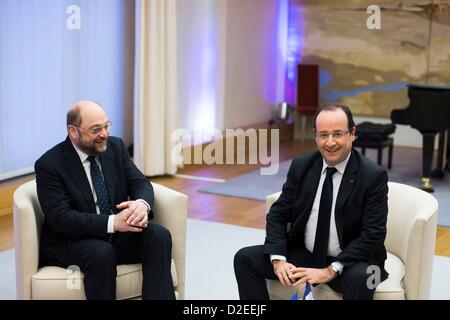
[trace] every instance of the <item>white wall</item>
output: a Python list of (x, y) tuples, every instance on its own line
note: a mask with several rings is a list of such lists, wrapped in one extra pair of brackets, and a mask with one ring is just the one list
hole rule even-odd
[(189, 130), (218, 127), (222, 120), (221, 110), (217, 107), (219, 103), (218, 92), (218, 61), (222, 53), (218, 50), (220, 40), (219, 33), (219, 7), (222, 1), (210, 0), (182, 0), (177, 2), (177, 20), (178, 74), (179, 103), (181, 116), (181, 126)]
[[(270, 0), (227, 0), (226, 40), (226, 58), (224, 108), (224, 125), (228, 128), (234, 128), (268, 121), (272, 117), (275, 105), (283, 100), (284, 92), (282, 85), (284, 78), (284, 69), (280, 62), (283, 48), (279, 45), (280, 38), (278, 32), (280, 26), (278, 17), (282, 8), (277, 7), (284, 1)], [(287, 6), (283, 9), (287, 10)]]
[(284, 62), (281, 57), (286, 45), (282, 35), (288, 35), (282, 23), (287, 24), (287, 0), (183, 0), (177, 2), (178, 30), (179, 97), (182, 127), (190, 130), (214, 127), (220, 129), (241, 127), (268, 121), (272, 116), (275, 105), (282, 101), (284, 93), (283, 81), (284, 77)]

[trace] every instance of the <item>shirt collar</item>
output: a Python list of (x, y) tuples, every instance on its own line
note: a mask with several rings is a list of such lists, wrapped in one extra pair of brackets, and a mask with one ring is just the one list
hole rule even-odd
[(89, 155), (80, 150), (73, 142), (71, 142), (81, 161), (83, 164), (86, 161), (89, 156)]
[[(352, 152), (350, 152), (346, 158), (346, 159), (334, 166), (337, 170), (337, 171), (343, 175), (348, 162)], [(326, 163), (324, 159), (323, 160), (323, 164), (321, 173), (324, 173), (326, 169), (329, 165)]]

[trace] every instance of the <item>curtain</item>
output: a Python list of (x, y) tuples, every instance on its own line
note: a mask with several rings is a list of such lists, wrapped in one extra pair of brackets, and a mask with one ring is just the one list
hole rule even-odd
[(167, 174), (175, 174), (177, 166), (172, 160), (171, 153), (175, 144), (171, 140), (171, 135), (177, 126), (177, 81), (176, 28), (176, 0), (136, 0), (136, 44), (135, 77), (134, 126), (134, 162), (146, 176), (151, 176)]

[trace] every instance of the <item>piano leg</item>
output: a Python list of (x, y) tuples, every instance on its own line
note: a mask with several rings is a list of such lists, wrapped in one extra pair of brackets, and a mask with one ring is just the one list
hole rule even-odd
[(449, 161), (450, 157), (450, 129), (447, 129), (446, 140), (446, 149), (445, 147), (446, 152), (446, 156), (444, 162), (444, 170), (446, 170), (450, 171)]
[(438, 152), (437, 165), (436, 169), (431, 172), (431, 177), (437, 177), (441, 178), (444, 177), (444, 151), (446, 147), (446, 138), (445, 131), (439, 133), (438, 148)]
[(423, 163), (422, 161), (423, 166), (422, 171), (423, 171), (422, 184), (421, 189), (428, 192), (434, 192), (434, 189), (431, 183), (430, 176), (433, 157), (434, 147), (434, 140), (436, 133), (428, 132), (422, 132), (423, 138)]

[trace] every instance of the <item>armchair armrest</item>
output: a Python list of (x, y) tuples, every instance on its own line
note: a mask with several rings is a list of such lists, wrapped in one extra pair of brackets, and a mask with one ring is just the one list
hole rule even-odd
[(273, 203), (277, 201), (281, 194), (281, 191), (274, 193), (267, 196), (266, 197), (266, 213), (269, 212), (270, 209), (273, 204)]
[(155, 199), (154, 208), (156, 213), (153, 221), (165, 227), (170, 231), (172, 238), (172, 251), (176, 266), (178, 284), (177, 289), (180, 295), (179, 299), (184, 299), (185, 287), (185, 273), (186, 241), (187, 206), (188, 197), (181, 193), (158, 184), (152, 183), (155, 195)]

